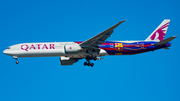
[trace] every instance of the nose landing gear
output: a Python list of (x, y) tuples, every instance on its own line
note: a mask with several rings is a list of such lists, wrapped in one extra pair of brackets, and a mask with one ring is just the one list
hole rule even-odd
[(17, 64), (20, 62), (17, 60), (16, 63)]
[(16, 65), (17, 64), (19, 63), (18, 58), (17, 56), (13, 56), (13, 57), (16, 61)]

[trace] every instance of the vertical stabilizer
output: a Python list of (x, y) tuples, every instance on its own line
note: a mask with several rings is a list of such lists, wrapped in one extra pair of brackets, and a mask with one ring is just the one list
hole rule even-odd
[(166, 19), (155, 29), (145, 41), (160, 41), (164, 40), (164, 38), (166, 34), (170, 21), (170, 19)]

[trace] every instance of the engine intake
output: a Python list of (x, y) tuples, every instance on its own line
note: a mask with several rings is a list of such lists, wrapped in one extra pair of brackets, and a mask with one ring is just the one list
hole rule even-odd
[(78, 60), (73, 58), (67, 57), (65, 57), (61, 56), (60, 59), (60, 64), (63, 65), (73, 65), (74, 62), (75, 64)]

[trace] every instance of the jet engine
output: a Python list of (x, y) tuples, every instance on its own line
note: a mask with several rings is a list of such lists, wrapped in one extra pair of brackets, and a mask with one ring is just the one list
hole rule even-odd
[(83, 49), (78, 45), (65, 45), (64, 50), (65, 48), (65, 53), (69, 54), (73, 53), (77, 53), (81, 50)]
[(61, 56), (60, 59), (60, 64), (63, 65), (73, 65), (74, 62), (75, 64), (78, 60), (73, 58), (67, 57), (65, 57)]

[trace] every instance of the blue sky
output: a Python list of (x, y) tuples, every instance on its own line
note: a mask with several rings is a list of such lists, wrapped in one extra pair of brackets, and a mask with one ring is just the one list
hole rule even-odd
[(174, 40), (172, 42), (172, 47), (168, 50), (163, 49), (136, 55), (122, 56), (106, 56), (104, 60), (94, 62), (95, 66), (92, 68), (83, 66), (84, 60), (82, 60), (72, 66), (61, 66), (59, 62), (59, 57), (27, 58), (19, 58), (20, 63), (17, 66), (13, 58), (2, 53), (0, 55), (1, 59), (0, 74), (0, 101), (71, 101), (150, 101), (180, 101), (180, 67), (180, 62), (179, 58), (180, 54), (179, 39), (180, 34), (179, 30), (180, 26), (180, 2), (177, 0), (125, 0), (91, 0), (87, 1), (83, 0), (70, 0), (66, 1), (54, 0), (49, 1), (43, 0), (1, 0), (0, 3), (0, 32), (1, 52), (9, 46), (20, 43), (33, 42), (52, 42), (83, 41), (88, 39), (110, 27), (120, 21), (125, 19), (128, 20), (115, 29), (112, 35), (108, 40), (145, 40), (153, 30), (165, 19), (171, 19), (170, 25), (165, 38), (175, 35), (179, 36)]

